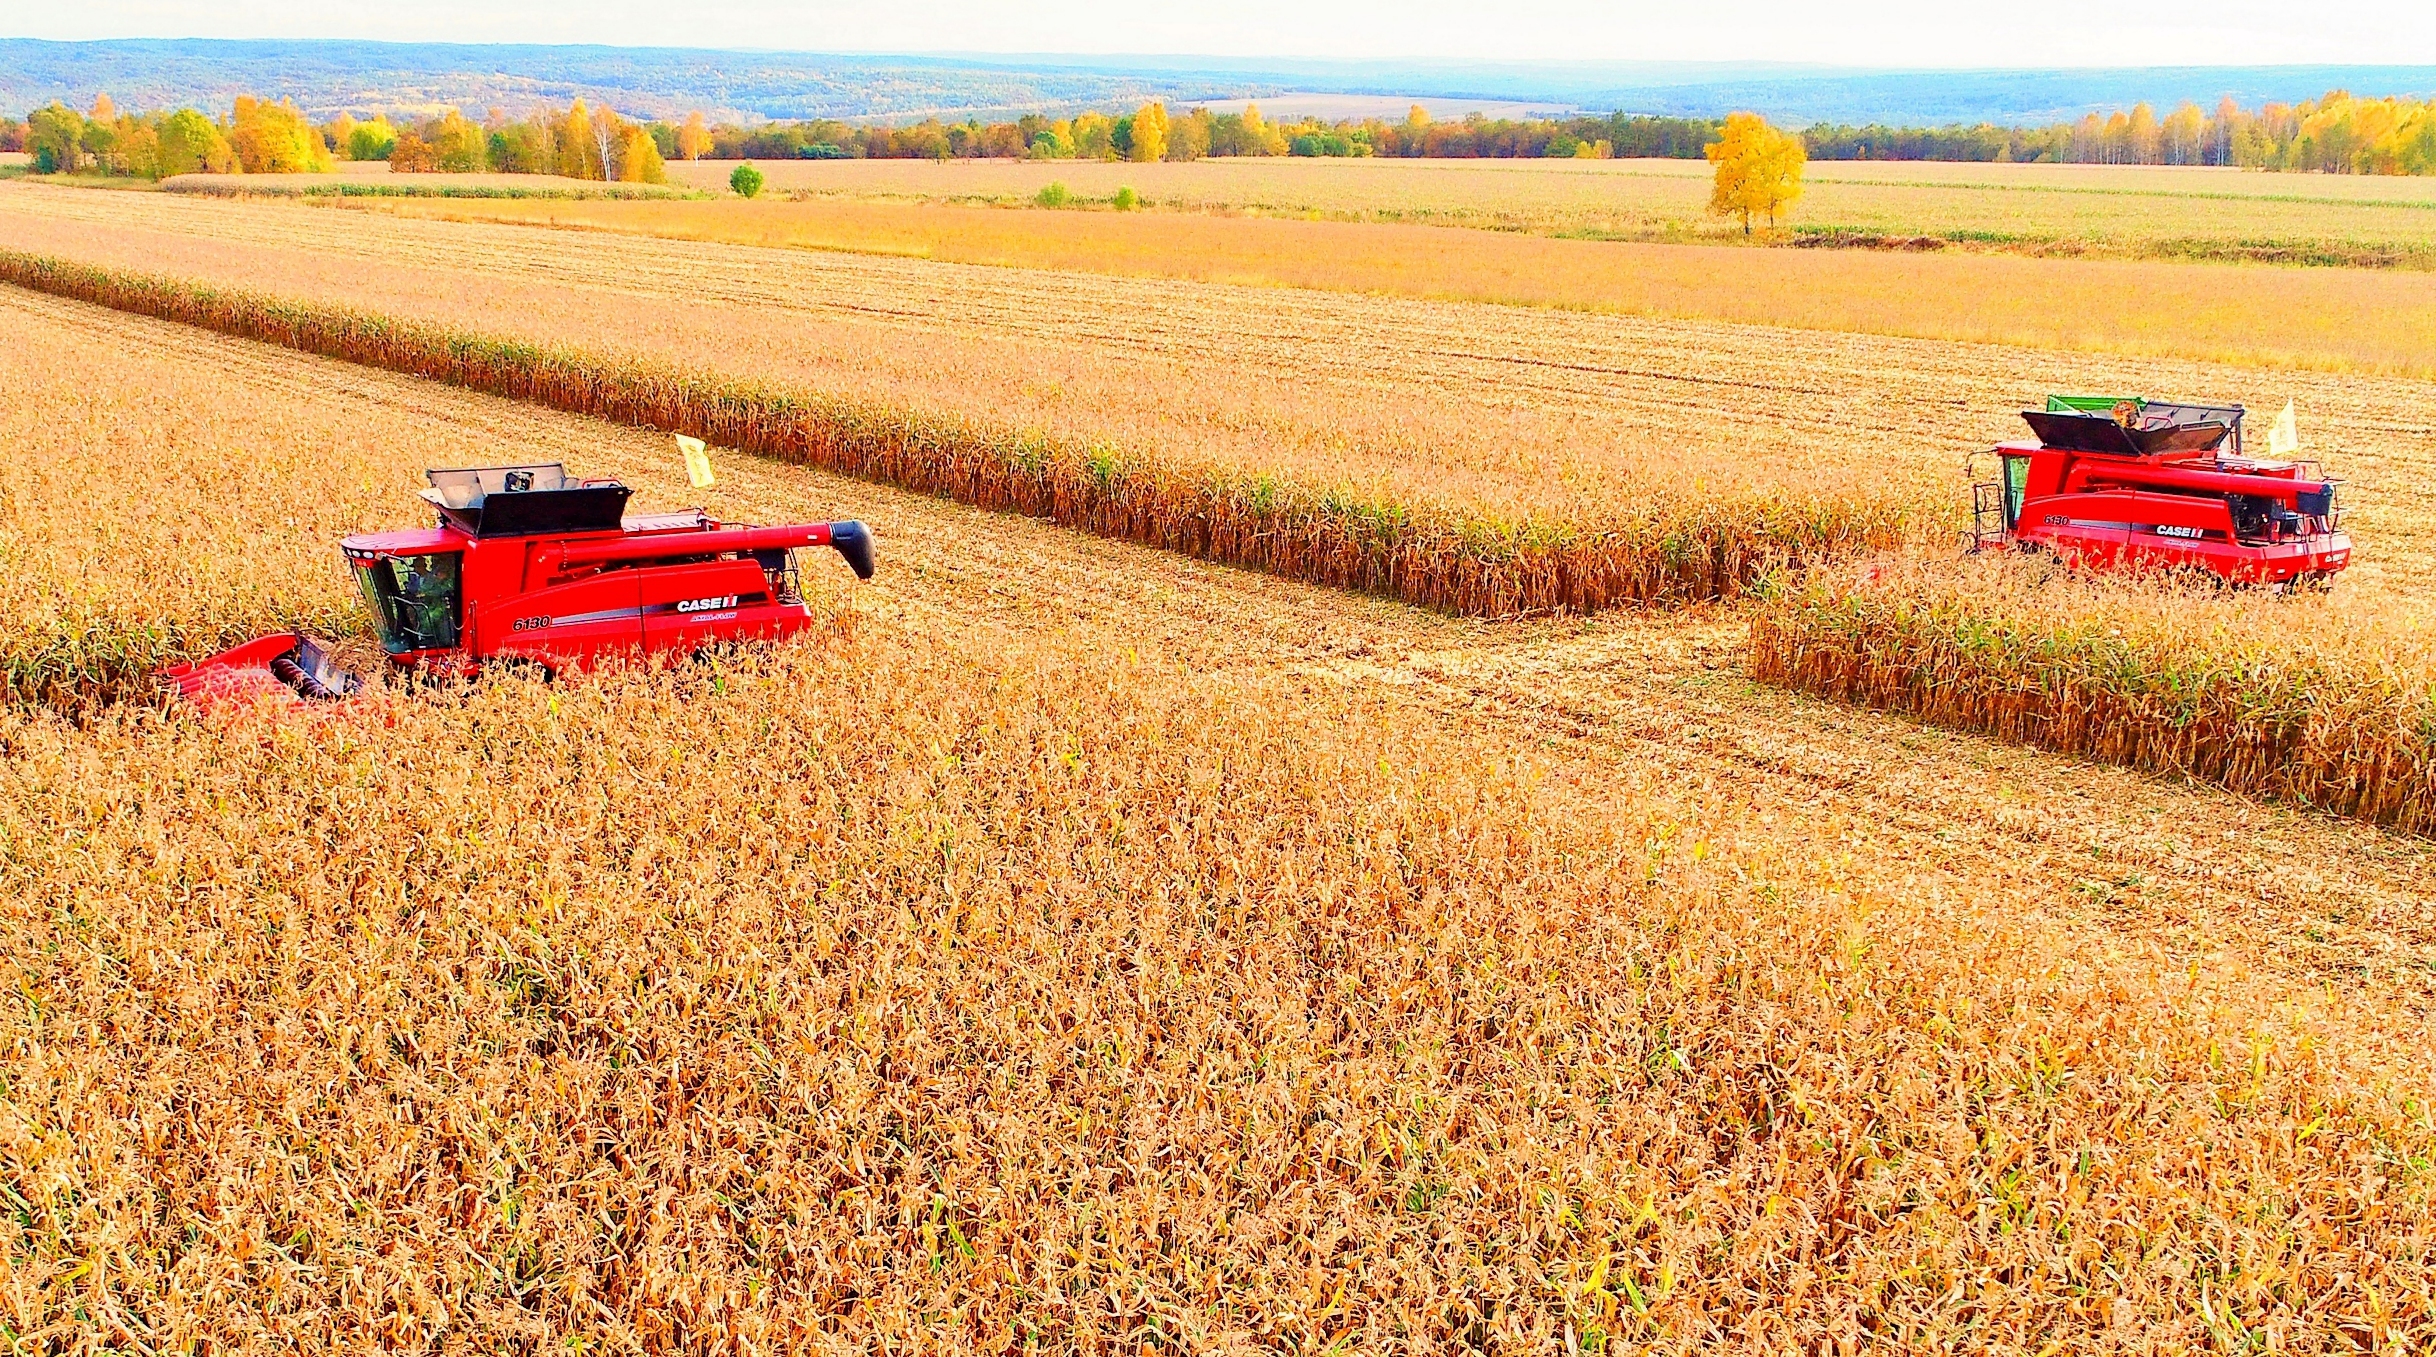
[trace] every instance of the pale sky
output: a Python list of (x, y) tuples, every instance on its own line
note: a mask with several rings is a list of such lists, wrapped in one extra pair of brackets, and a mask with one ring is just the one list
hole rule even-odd
[(1883, 67), (2124, 66), (2315, 63), (2436, 64), (2436, 0), (2357, 0), (2321, 5), (2279, 0), (2057, 0), (2035, 5), (1968, 0), (1608, 0), (1408, 0), (1395, 4), (1226, 4), (1120, 0), (1056, 0), (1028, 5), (982, 0), (596, 0), (579, 5), (513, 0), (406, 0), (402, 3), (334, 4), (320, 0), (80, 0), (72, 4), (12, 4), (0, 36), (69, 39), (116, 37), (305, 37), (477, 42), (597, 43), (842, 52), (1086, 53), (1366, 59), (1794, 61)]

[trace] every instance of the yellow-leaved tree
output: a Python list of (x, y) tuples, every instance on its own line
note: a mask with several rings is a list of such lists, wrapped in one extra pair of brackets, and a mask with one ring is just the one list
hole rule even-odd
[(308, 124), (292, 103), (285, 100), (275, 103), (240, 94), (235, 101), (231, 129), (227, 138), (244, 173), (330, 173), (335, 167), (318, 129)]
[(593, 121), (583, 100), (579, 98), (573, 101), (567, 113), (555, 121), (554, 129), (557, 146), (556, 172), (565, 178), (606, 180), (607, 176), (596, 145)]
[(437, 170), (454, 173), (482, 172), (487, 169), (487, 134), (482, 127), (463, 117), (460, 111), (452, 109), (444, 116), (424, 129), (424, 139), (430, 146)]
[(1135, 114), (1132, 123), (1129, 159), (1138, 162), (1154, 162), (1166, 158), (1170, 131), (1168, 115), (1163, 103), (1154, 102), (1143, 105)]
[(236, 158), (221, 129), (201, 112), (188, 108), (177, 111), (163, 120), (158, 133), (158, 163), (163, 176), (193, 173), (226, 173), (236, 168)]
[(1738, 112), (1728, 116), (1720, 139), (1705, 148), (1715, 170), (1709, 212), (1720, 217), (1740, 216), (1746, 235), (1751, 233), (1753, 216), (1765, 215), (1773, 227), (1783, 210), (1800, 196), (1807, 149), (1799, 137), (1774, 129), (1758, 113)]
[(1074, 154), (1077, 158), (1111, 160), (1116, 158), (1112, 142), (1112, 123), (1106, 116), (1093, 112), (1085, 112), (1072, 120), (1070, 133)]
[(661, 184), (667, 182), (664, 160), (648, 128), (642, 125), (629, 123), (622, 129), (617, 158), (617, 176), (619, 180), (632, 183)]

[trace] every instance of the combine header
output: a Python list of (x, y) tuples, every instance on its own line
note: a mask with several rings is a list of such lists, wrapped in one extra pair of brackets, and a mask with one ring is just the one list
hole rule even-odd
[(2047, 550), (2076, 567), (2099, 570), (2164, 569), (2201, 572), (2227, 582), (2286, 588), (2324, 583), (2349, 564), (2350, 541), (2340, 529), (2336, 482), (2322, 478), (2312, 463), (2249, 458), (2243, 454), (2243, 407), (2172, 404), (2131, 398), (2050, 396), (2045, 409), (2022, 412), (2037, 438), (1996, 446), (2001, 478), (1974, 485), (1972, 550), (2010, 544), (2024, 550)]
[[(518, 660), (550, 668), (583, 667), (608, 654), (687, 653), (726, 640), (783, 638), (809, 626), (813, 614), (798, 592), (794, 547), (834, 548), (862, 580), (874, 574), (872, 538), (858, 521), (767, 527), (722, 524), (700, 511), (625, 518), (630, 489), (614, 479), (571, 480), (560, 464), (427, 471), (432, 488), (420, 492), (439, 512), (433, 528), (346, 537), (341, 546), (370, 611), (374, 633), (396, 668), (467, 675), (489, 660)], [(298, 633), (281, 632), (162, 674), (178, 692), (202, 705), (280, 691), (316, 701), (343, 698), (361, 684), (332, 661), (325, 645)]]

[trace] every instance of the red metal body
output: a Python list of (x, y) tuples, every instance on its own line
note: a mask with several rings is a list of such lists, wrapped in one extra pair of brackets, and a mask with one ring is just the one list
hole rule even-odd
[[(350, 536), (340, 546), (373, 614), (373, 631), (395, 667), (465, 675), (487, 661), (525, 661), (553, 670), (586, 667), (607, 656), (690, 652), (725, 640), (780, 640), (810, 625), (814, 614), (795, 588), (794, 548), (835, 548), (862, 579), (872, 574), (869, 532), (857, 521), (766, 527), (723, 524), (701, 511), (623, 518), (627, 487), (608, 481), (572, 482), (555, 466), (431, 472), (439, 521), (431, 528)], [(280, 633), (162, 674), (184, 696), (206, 705), (284, 689), (308, 697), (341, 697), (355, 686), (309, 638)]]
[[(2112, 447), (2087, 414), (2033, 421), (2043, 437), (1998, 445), (1993, 451), (2003, 472), (1997, 482), (1980, 487), (1973, 543), (2048, 550), (2075, 566), (2102, 570), (2156, 568), (2197, 570), (2230, 582), (2276, 586), (2321, 583), (2348, 566), (2352, 544), (2340, 528), (2336, 482), (2323, 479), (2305, 462), (2256, 460), (2239, 455), (2239, 407), (2216, 407), (2219, 423), (2127, 425)], [(2142, 452), (2138, 435), (2167, 446)], [(2200, 448), (2169, 446), (2211, 439)], [(2207, 407), (2164, 407), (2187, 412)]]

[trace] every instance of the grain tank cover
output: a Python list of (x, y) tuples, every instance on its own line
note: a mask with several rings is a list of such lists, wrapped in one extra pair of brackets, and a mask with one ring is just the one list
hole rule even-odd
[(2137, 397), (2050, 396), (2043, 411), (2023, 411), (2023, 416), (2046, 446), (2060, 450), (2134, 456), (2181, 452), (2229, 451), (2237, 455), (2241, 452), (2241, 429), (2245, 408), (2239, 405), (2205, 405), (2149, 400)]
[(619, 531), (631, 489), (613, 479), (571, 480), (560, 463), (426, 471), (431, 485), (421, 496), (437, 507), (448, 522), (476, 538)]

